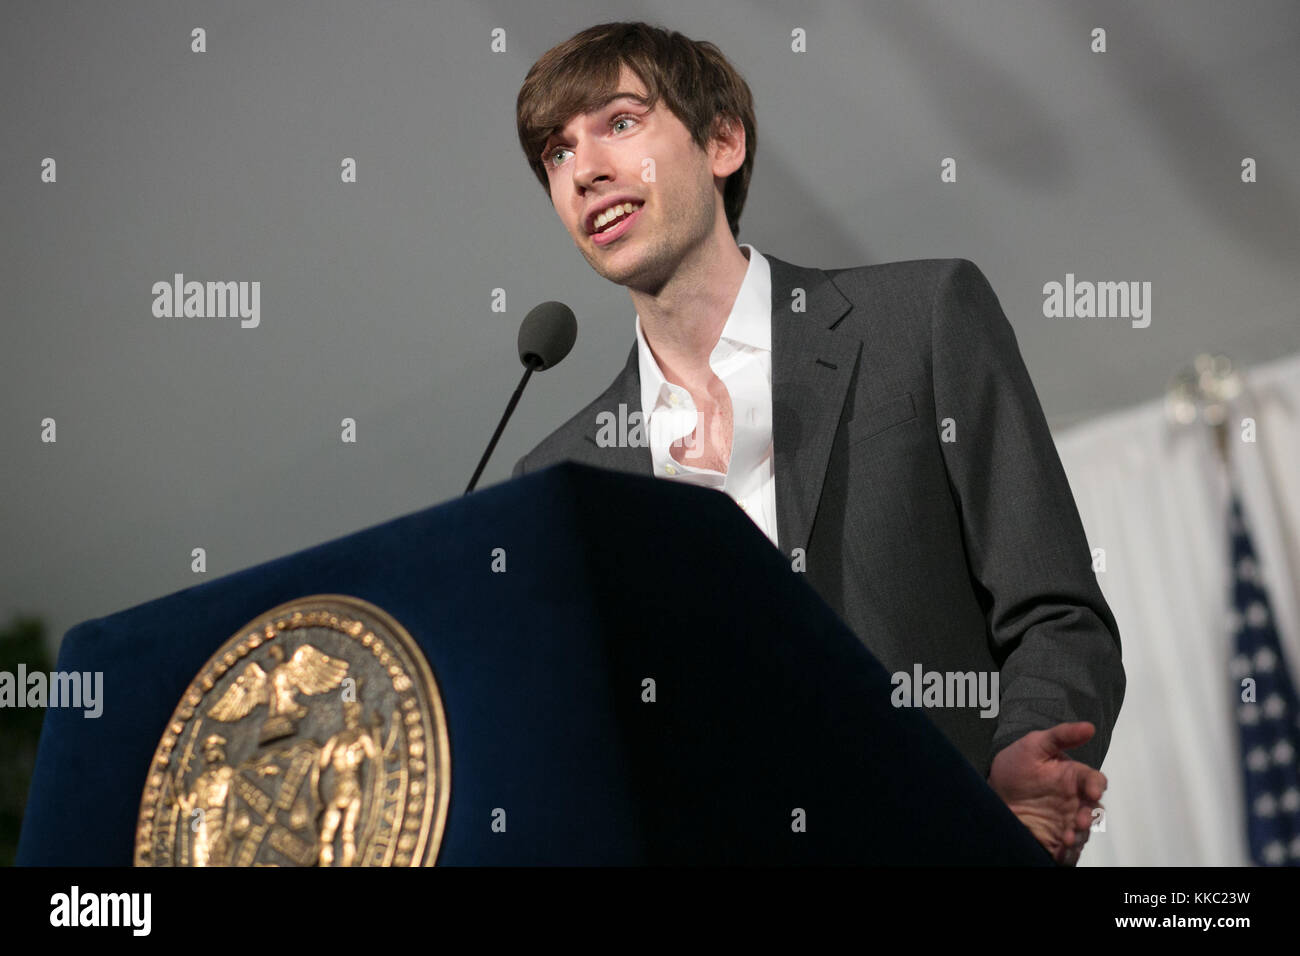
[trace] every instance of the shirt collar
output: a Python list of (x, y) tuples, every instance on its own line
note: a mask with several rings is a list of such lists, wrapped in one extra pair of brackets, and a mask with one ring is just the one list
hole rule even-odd
[[(720, 337), (736, 344), (771, 351), (771, 278), (769, 262), (751, 245), (742, 243), (739, 248), (748, 250), (749, 264), (744, 278)], [(648, 414), (669, 391), (670, 386), (663, 375), (643, 333), (638, 313), (635, 325), (637, 340), (643, 413)]]

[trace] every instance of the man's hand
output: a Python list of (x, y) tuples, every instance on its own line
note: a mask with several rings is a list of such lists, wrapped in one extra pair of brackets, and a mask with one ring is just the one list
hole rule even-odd
[(988, 783), (1059, 864), (1071, 866), (1077, 863), (1081, 851), (1089, 836), (1093, 814), (1107, 785), (1105, 775), (1087, 765), (1070, 759), (1063, 752), (1085, 744), (1095, 734), (1095, 727), (1089, 722), (1061, 723), (1047, 730), (1030, 732), (999, 752), (993, 761)]

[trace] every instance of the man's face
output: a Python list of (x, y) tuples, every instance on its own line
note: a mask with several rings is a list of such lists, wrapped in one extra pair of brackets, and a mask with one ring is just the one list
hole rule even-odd
[[(696, 145), (684, 124), (660, 101), (652, 111), (637, 101), (647, 90), (627, 65), (622, 67), (617, 98), (589, 113), (571, 117), (563, 129), (548, 140), (543, 156), (553, 205), (580, 252), (599, 275), (619, 285), (654, 293), (676, 270), (684, 257), (714, 231), (719, 217), (725, 217), (715, 175), (722, 180), (740, 165), (719, 157), (712, 143), (707, 153)], [(601, 235), (592, 218), (618, 200), (641, 207)]]

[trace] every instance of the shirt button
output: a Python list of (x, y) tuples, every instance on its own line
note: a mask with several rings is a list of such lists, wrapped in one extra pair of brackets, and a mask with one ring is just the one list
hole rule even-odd
[(669, 401), (671, 405), (675, 406), (679, 404), (680, 400), (678, 394), (675, 392), (670, 392), (669, 397)]
[(677, 469), (672, 465), (670, 464), (666, 466), (666, 473), (671, 476), (677, 474)]

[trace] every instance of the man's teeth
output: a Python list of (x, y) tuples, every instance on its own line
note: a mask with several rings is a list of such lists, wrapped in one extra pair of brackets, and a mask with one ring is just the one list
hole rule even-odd
[(603, 231), (605, 225), (610, 225), (622, 217), (633, 212), (641, 207), (641, 203), (626, 202), (620, 205), (613, 206), (599, 214), (594, 221), (595, 232)]

